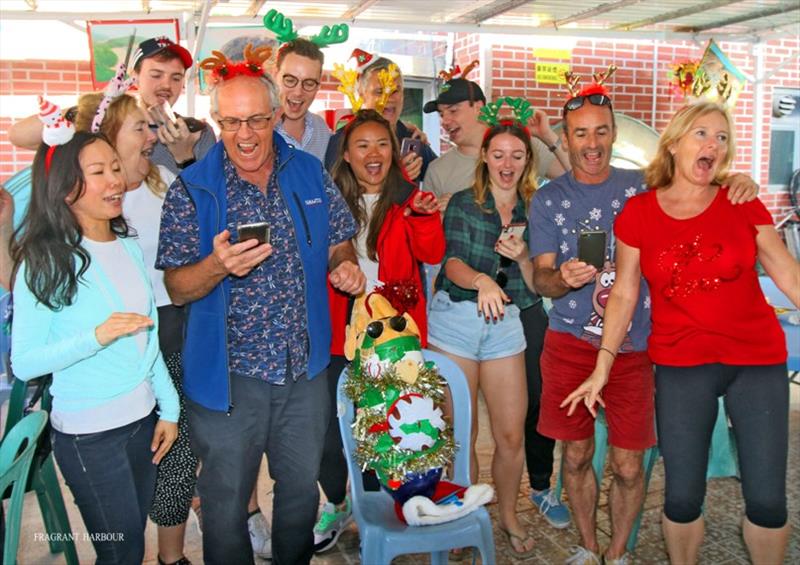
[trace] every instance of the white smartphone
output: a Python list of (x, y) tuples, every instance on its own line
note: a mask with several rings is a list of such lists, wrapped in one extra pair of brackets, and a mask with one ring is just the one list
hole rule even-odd
[(516, 238), (522, 238), (527, 227), (527, 224), (523, 223), (511, 223), (503, 227), (500, 235), (497, 241), (501, 241), (509, 239), (512, 235)]

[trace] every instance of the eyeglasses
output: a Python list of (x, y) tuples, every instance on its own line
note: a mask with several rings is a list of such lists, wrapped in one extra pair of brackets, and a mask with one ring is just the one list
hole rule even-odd
[(584, 96), (577, 96), (570, 99), (564, 104), (562, 115), (564, 115), (569, 111), (573, 111), (582, 107), (587, 99), (592, 105), (599, 106), (612, 106), (611, 100), (608, 96), (598, 93)]
[(234, 132), (239, 130), (242, 123), (247, 123), (247, 126), (252, 130), (262, 130), (267, 128), (273, 116), (255, 115), (245, 119), (231, 118), (221, 118), (217, 119), (217, 122), (223, 131)]
[[(372, 321), (367, 327), (366, 330), (367, 335), (372, 339), (376, 339), (381, 336), (384, 330), (384, 324), (382, 320)], [(406, 319), (401, 316), (396, 316), (389, 318), (388, 322), (391, 329), (397, 332), (402, 332), (406, 327)]]
[(318, 80), (308, 78), (301, 81), (299, 78), (289, 74), (282, 74), (282, 82), (285, 87), (290, 88), (294, 88), (299, 83), (301, 83), (302, 89), (307, 92), (312, 92), (319, 87), (320, 83)]
[(501, 255), (499, 266), (495, 276), (495, 281), (501, 289), (505, 288), (508, 283), (508, 275), (505, 270), (510, 266), (512, 262), (510, 258)]

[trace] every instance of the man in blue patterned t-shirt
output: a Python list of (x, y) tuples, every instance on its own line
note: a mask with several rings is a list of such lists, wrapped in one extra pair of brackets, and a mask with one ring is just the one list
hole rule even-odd
[[(252, 563), (253, 558), (247, 526), (247, 504), (264, 452), (275, 484), (272, 556), (281, 563), (308, 563), (314, 550), (312, 533), (318, 502), (317, 479), (329, 407), (326, 379), (331, 334), (325, 278), (344, 293), (360, 294), (365, 283), (350, 241), (357, 227), (336, 185), (316, 158), (287, 144), (272, 128), (279, 103), (275, 86), (269, 78), (240, 72), (217, 85), (212, 95), (212, 114), (222, 130), (221, 140), (203, 160), (184, 171), (170, 188), (163, 207), (157, 267), (165, 270), (165, 281), (174, 303), (190, 305), (184, 350), (184, 382), (192, 448), (202, 462), (198, 483), (204, 518), (204, 559), (206, 563)], [(269, 224), (268, 242), (240, 238), (238, 226), (261, 222)]]

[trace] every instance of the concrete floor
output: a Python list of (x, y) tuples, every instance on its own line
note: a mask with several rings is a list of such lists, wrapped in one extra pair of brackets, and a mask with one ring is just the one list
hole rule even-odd
[[(735, 478), (714, 479), (709, 482), (706, 504), (707, 530), (700, 556), (701, 564), (745, 564), (749, 562), (741, 536), (741, 521), (743, 505), (739, 483)], [(536, 555), (523, 561), (515, 560), (509, 552), (507, 542), (495, 526), (497, 563), (563, 563), (570, 547), (580, 541), (574, 525), (564, 530), (555, 530), (546, 523), (528, 499), (530, 489), (525, 475), (519, 497), (518, 509), (536, 543)], [(659, 462), (656, 467), (648, 490), (642, 524), (634, 556), (636, 564), (668, 563), (659, 523), (663, 493), (663, 465)], [(786, 563), (800, 563), (800, 387), (792, 385), (788, 486), (789, 514), (793, 527)], [(50, 555), (45, 541), (41, 541), (43, 528), (35, 497), (28, 493), (24, 513), (18, 563), (43, 565), (64, 563), (63, 557)], [(316, 556), (311, 562), (317, 565), (359, 564), (359, 541), (357, 528), (353, 524), (339, 539), (336, 546), (324, 554)], [(481, 482), (491, 482), (490, 464), (493, 447), (485, 408), (482, 408), (479, 442), (479, 457), (481, 465)], [(94, 563), (94, 552), (90, 542), (80, 539), (83, 523), (68, 490), (63, 488), (73, 530), (78, 534), (77, 548), (82, 563)], [(607, 476), (603, 482), (597, 519), (601, 546), (608, 543), (610, 528), (607, 501), (609, 481)], [(191, 514), (187, 530), (185, 555), (196, 564), (202, 563), (201, 540), (195, 518)], [(259, 494), (260, 504), (266, 513), (271, 508), (272, 484), (262, 466)], [(146, 565), (156, 563), (156, 529), (151, 522), (147, 529)], [(395, 564), (413, 564), (430, 562), (426, 555), (414, 554), (395, 559)], [(496, 505), (488, 505), (489, 512), (496, 518)]]

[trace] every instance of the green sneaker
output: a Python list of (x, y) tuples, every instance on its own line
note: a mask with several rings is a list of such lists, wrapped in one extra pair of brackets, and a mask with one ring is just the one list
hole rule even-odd
[(345, 500), (345, 509), (340, 511), (336, 509), (335, 505), (329, 502), (324, 505), (317, 523), (314, 528), (314, 549), (315, 553), (323, 552), (329, 549), (335, 545), (340, 535), (352, 521), (352, 515), (351, 502), (348, 495)]

